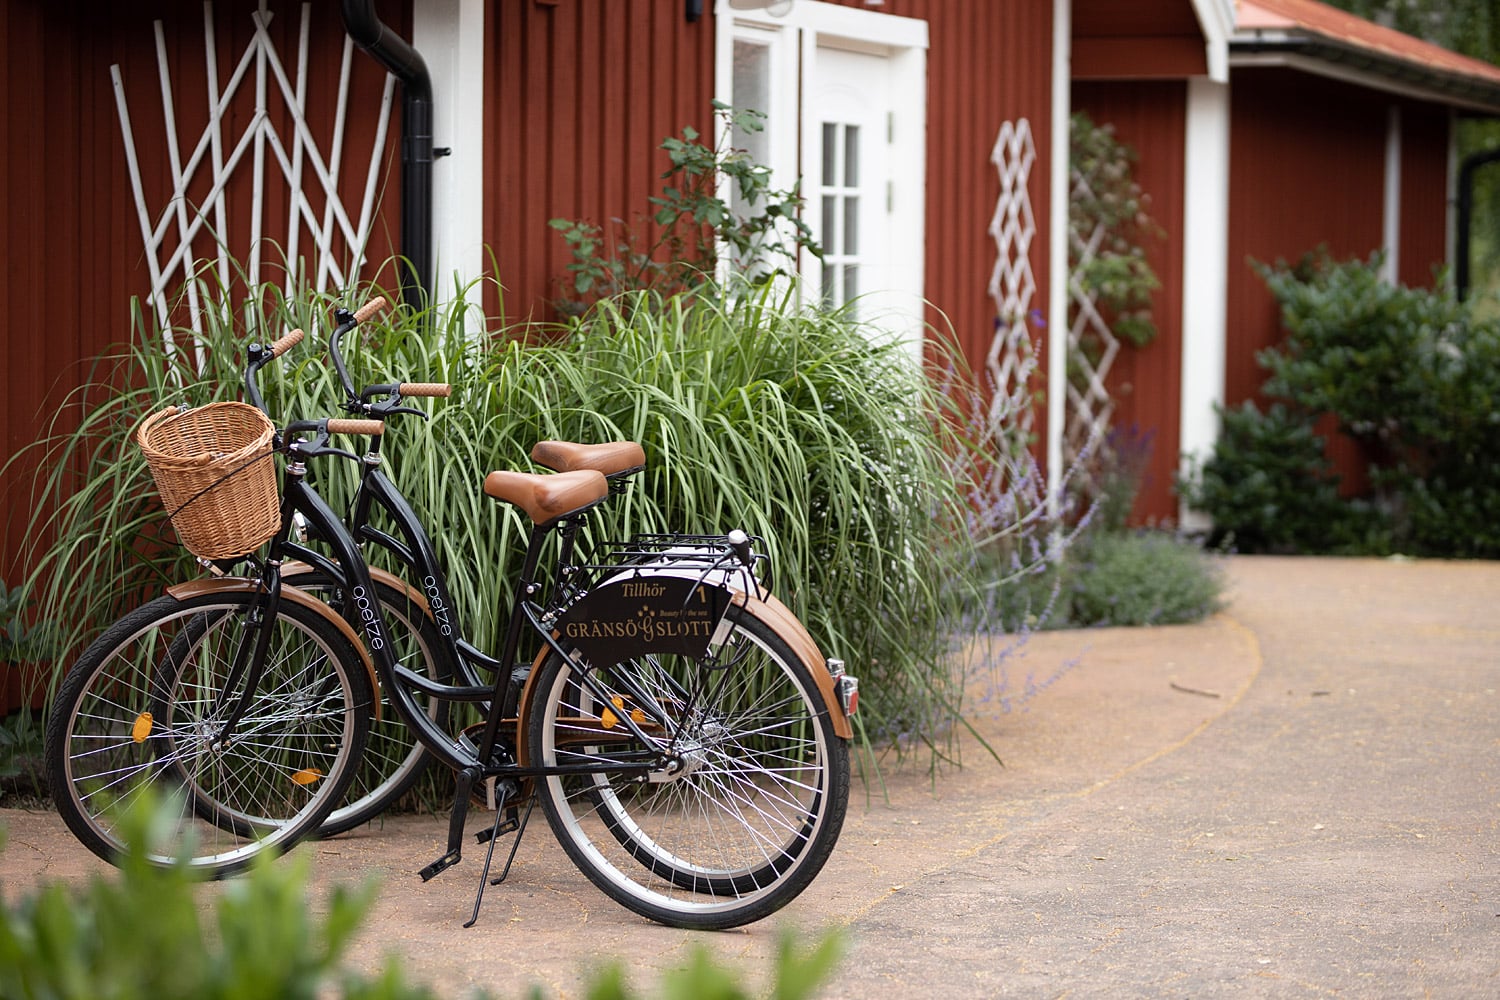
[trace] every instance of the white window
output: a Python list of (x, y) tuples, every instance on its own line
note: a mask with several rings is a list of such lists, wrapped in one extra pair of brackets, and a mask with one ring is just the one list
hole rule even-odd
[(857, 316), (920, 346), (922, 331), (926, 22), (810, 0), (781, 1), (756, 10), (721, 2), (718, 13), (718, 92), (726, 103), (767, 113), (765, 133), (734, 143), (773, 168), (777, 187), (788, 187), (800, 177), (806, 220), (824, 251), (823, 261), (804, 253), (800, 262), (804, 293), (853, 310)]

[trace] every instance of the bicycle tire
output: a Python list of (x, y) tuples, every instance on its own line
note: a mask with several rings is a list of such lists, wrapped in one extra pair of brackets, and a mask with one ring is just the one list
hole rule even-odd
[(373, 686), (358, 651), (339, 628), (315, 610), (286, 600), (280, 603), (261, 681), (227, 746), (214, 744), (218, 721), (226, 712), (218, 691), (240, 631), (232, 627), (257, 605), (255, 593), (218, 591), (182, 600), (167, 595), (146, 603), (114, 624), (86, 650), (62, 681), (47, 725), (46, 762), (54, 800), (67, 826), (90, 851), (114, 864), (128, 848), (115, 834), (116, 811), (151, 790), (164, 804), (146, 860), (162, 868), (180, 864), (214, 879), (236, 874), (267, 849), (284, 852), (315, 831), (342, 799), (367, 741), (374, 701)]
[[(408, 793), (428, 769), (432, 759), (385, 695), (378, 720), (373, 721), (369, 741), (344, 803), (335, 809), (321, 825), (318, 837), (332, 837), (373, 821)], [(376, 579), (373, 586), (387, 626), (387, 637), (397, 662), (441, 684), (451, 684), (457, 672), (436, 623), (419, 603), (403, 590)], [(342, 611), (338, 591), (331, 580), (322, 574), (306, 573), (284, 578), (287, 582)], [(416, 692), (419, 701), (425, 697), (427, 713), (441, 728), (450, 712), (448, 702)]]
[[(833, 851), (848, 804), (849, 770), (848, 744), (836, 734), (807, 664), (766, 624), (740, 608), (730, 611), (733, 626), (714, 669), (677, 656), (642, 657), (587, 671), (611, 694), (602, 700), (581, 681), (583, 669), (553, 653), (535, 683), (527, 735), (530, 760), (541, 767), (587, 763), (600, 769), (583, 776), (552, 776), (538, 781), (539, 797), (551, 828), (571, 860), (601, 891), (636, 913), (663, 924), (692, 929), (726, 929), (762, 919), (790, 902), (810, 884)], [(676, 746), (685, 765), (677, 776), (628, 774), (619, 769), (668, 745)], [(627, 711), (655, 745), (643, 746), (618, 720)]]

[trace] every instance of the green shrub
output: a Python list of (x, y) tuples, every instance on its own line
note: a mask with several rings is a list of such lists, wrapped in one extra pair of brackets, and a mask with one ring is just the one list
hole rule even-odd
[[(346, 968), (349, 947), (366, 918), (377, 888), (371, 881), (358, 888), (334, 887), (324, 907), (311, 907), (306, 888), (310, 858), (301, 856), (277, 860), (264, 853), (246, 876), (225, 883), (207, 911), (199, 904), (199, 880), (185, 865), (163, 868), (145, 860), (154, 825), (172, 818), (147, 796), (139, 796), (119, 818), (127, 849), (115, 876), (95, 876), (79, 891), (57, 882), (0, 907), (0, 995), (11, 1000), (324, 1000), (436, 1000), (428, 987), (408, 984), (395, 955), (387, 956), (382, 972), (372, 977)], [(772, 971), (772, 995), (785, 1000), (802, 1000), (815, 995), (831, 976), (843, 951), (843, 936), (835, 929), (802, 950), (789, 928), (782, 932)], [(690, 950), (688, 965), (665, 974), (652, 996), (676, 1000), (742, 1000), (752, 995), (743, 987), (741, 974), (715, 962), (702, 944)], [(629, 986), (617, 961), (591, 977), (586, 994), (592, 1000), (630, 1000), (643, 995)], [(480, 1000), (489, 994), (477, 989), (470, 995)], [(529, 996), (542, 997), (539, 986)]]
[[(1404, 289), (1379, 279), (1380, 258), (1336, 263), (1323, 254), (1312, 254), (1297, 265), (1259, 268), (1281, 306), (1286, 340), (1258, 356), (1268, 374), (1264, 392), (1288, 405), (1260, 422), (1249, 410), (1237, 422), (1225, 413), (1225, 431), (1198, 487), (1188, 487), (1189, 501), (1213, 517), (1220, 532), (1233, 532), (1236, 545), (1247, 550), (1377, 553), (1403, 551), (1418, 555), (1492, 557), (1500, 554), (1500, 472), (1491, 456), (1500, 421), (1500, 323), (1478, 319), (1446, 290)], [(1330, 414), (1339, 432), (1355, 442), (1367, 463), (1372, 495), (1336, 501), (1313, 425)]]
[(307, 858), (294, 858), (272, 863), (269, 854), (244, 878), (228, 883), (211, 908), (212, 926), (206, 926), (196, 898), (197, 877), (184, 866), (162, 869), (145, 859), (160, 812), (143, 796), (119, 817), (129, 847), (114, 878), (95, 876), (79, 894), (58, 882), (18, 901), (8, 900), (0, 917), (0, 997), (70, 1000), (198, 1000), (272, 998), (291, 1000), (337, 995), (364, 1000), (433, 997), (431, 991), (406, 985), (394, 964), (375, 980), (343, 971), (347, 949), (373, 898), (374, 885), (331, 891), (323, 918), (314, 917), (306, 899)]
[[(1214, 517), (1210, 543), (1249, 552), (1305, 553), (1359, 551), (1374, 543), (1376, 526), (1366, 506), (1346, 503), (1339, 498), (1339, 479), (1325, 453), (1326, 440), (1315, 432), (1310, 419), (1278, 402), (1263, 412), (1250, 400), (1235, 409), (1220, 409), (1221, 429), (1213, 454), (1178, 484), (1188, 504)], [(1371, 534), (1361, 534), (1359, 524), (1368, 523)]]
[(1216, 612), (1222, 606), (1222, 582), (1217, 568), (1201, 550), (1162, 533), (1109, 533), (1097, 535), (1076, 550), (1069, 571), (1069, 618), (1079, 625), (1135, 626), (1195, 623)]
[(1012, 633), (1093, 626), (1134, 626), (1193, 623), (1204, 619), (1222, 607), (1223, 579), (1218, 567), (1200, 547), (1163, 532), (1088, 532), (1074, 541), (1060, 561), (1009, 579), (998, 588), (994, 614), (1002, 628)]

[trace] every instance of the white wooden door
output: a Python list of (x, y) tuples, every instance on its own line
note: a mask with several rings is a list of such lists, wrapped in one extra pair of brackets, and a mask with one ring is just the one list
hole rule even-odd
[(819, 167), (812, 215), (816, 234), (824, 252), (819, 286), (825, 302), (836, 307), (848, 304), (858, 317), (871, 320), (890, 307), (881, 301), (883, 292), (891, 287), (890, 209), (893, 196), (889, 149), (892, 110), (889, 94), (890, 77), (884, 56), (820, 46), (816, 61), (817, 83), (805, 112), (816, 117)]

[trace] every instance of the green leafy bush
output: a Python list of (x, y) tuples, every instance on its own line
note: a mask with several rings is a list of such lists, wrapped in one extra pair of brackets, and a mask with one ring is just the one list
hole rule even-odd
[[(801, 216), (802, 200), (798, 188), (774, 189), (770, 167), (757, 162), (748, 151), (732, 147), (733, 138), (763, 131), (765, 115), (755, 110), (732, 108), (716, 100), (713, 108), (720, 135), (714, 146), (704, 145), (698, 132), (689, 126), (660, 144), (669, 161), (661, 194), (651, 197), (652, 215), (629, 224), (616, 219), (613, 245), (600, 226), (583, 220), (551, 219), (548, 224), (560, 233), (573, 257), (568, 266), (571, 289), (558, 304), (564, 313), (578, 315), (594, 302), (627, 292), (652, 291), (663, 298), (713, 285), (722, 254), (727, 254), (739, 272), (760, 283), (778, 275), (795, 275), (800, 249), (820, 257), (822, 252)], [(734, 204), (720, 197), (721, 183), (732, 189)]]
[(1162, 531), (1134, 531), (1124, 525), (1133, 504), (1150, 446), (1150, 439), (1131, 433), (1115, 433), (1105, 440), (1093, 463), (1097, 475), (1089, 487), (1092, 503), (1067, 537), (1063, 537), (1054, 558), (1036, 563), (1029, 572), (1002, 574), (994, 614), (1004, 628), (1019, 635), (1034, 630), (1104, 625), (1129, 626), (1190, 623), (1201, 620), (1221, 607), (1223, 583), (1219, 569), (1197, 544)]
[(277, 997), (292, 1000), (336, 995), (364, 1000), (434, 997), (431, 991), (406, 985), (394, 963), (377, 980), (346, 972), (342, 962), (373, 897), (373, 883), (357, 889), (334, 888), (322, 918), (314, 916), (306, 898), (307, 860), (298, 857), (273, 863), (267, 854), (247, 877), (227, 883), (211, 909), (212, 925), (207, 927), (196, 898), (197, 878), (184, 866), (162, 869), (145, 860), (160, 813), (144, 795), (119, 817), (128, 847), (116, 878), (95, 876), (78, 895), (59, 882), (17, 901), (7, 901), (0, 918), (0, 997), (69, 1000), (222, 1000)]
[[(381, 972), (373, 977), (347, 968), (350, 946), (365, 920), (377, 889), (374, 883), (332, 889), (324, 907), (311, 907), (307, 890), (309, 859), (305, 856), (279, 859), (264, 853), (246, 876), (225, 883), (208, 909), (201, 906), (199, 880), (185, 865), (163, 868), (145, 860), (156, 824), (173, 821), (148, 795), (138, 797), (119, 817), (127, 849), (116, 875), (94, 877), (79, 891), (57, 882), (0, 907), (0, 995), (11, 1000), (307, 1000), (436, 1000), (431, 988), (408, 983), (394, 954), (386, 958)], [(593, 976), (585, 990), (590, 1000), (629, 1000), (646, 995), (676, 1000), (742, 1000), (750, 996), (739, 972), (717, 964), (701, 944), (689, 952), (689, 964), (664, 974), (657, 990), (645, 995), (630, 987), (617, 961)], [(785, 1000), (813, 997), (832, 974), (843, 951), (843, 935), (833, 930), (800, 949), (790, 929), (783, 931), (772, 970), (771, 995)], [(489, 994), (477, 989), (470, 995), (480, 1000)]]
[[(1204, 472), (1217, 469), (1221, 480), (1188, 487), (1188, 498), (1247, 550), (1406, 552), (1419, 555), (1493, 557), (1500, 554), (1500, 464), (1492, 461), (1493, 442), (1500, 429), (1500, 323), (1478, 319), (1448, 292), (1392, 286), (1379, 278), (1380, 260), (1337, 262), (1315, 253), (1295, 266), (1261, 267), (1261, 273), (1281, 306), (1286, 339), (1257, 358), (1268, 373), (1264, 392), (1287, 405), (1261, 421), (1246, 410), (1235, 426), (1225, 413), (1226, 430)], [(1326, 415), (1357, 446), (1367, 466), (1371, 495), (1335, 501), (1314, 427)], [(1309, 497), (1294, 496), (1302, 487), (1313, 487)]]
[(1179, 483), (1179, 489), (1192, 506), (1211, 514), (1214, 520), (1210, 543), (1249, 552), (1356, 552), (1374, 544), (1374, 536), (1362, 534), (1362, 524), (1373, 532), (1376, 527), (1366, 505), (1355, 505), (1339, 499), (1339, 479), (1325, 453), (1326, 443), (1308, 417), (1277, 402), (1263, 412), (1249, 400), (1236, 409), (1220, 409), (1221, 431), (1213, 454)]
[(1008, 578), (998, 589), (994, 613), (1001, 626), (1011, 633), (1095, 626), (1141, 626), (1198, 622), (1222, 607), (1223, 579), (1219, 568), (1199, 546), (1160, 531), (1088, 531), (1073, 542), (1060, 560), (1038, 567), (1037, 571)]
[(1101, 533), (1076, 550), (1069, 571), (1069, 619), (1080, 625), (1133, 626), (1197, 623), (1221, 608), (1222, 583), (1218, 570), (1201, 550), (1163, 533)]

